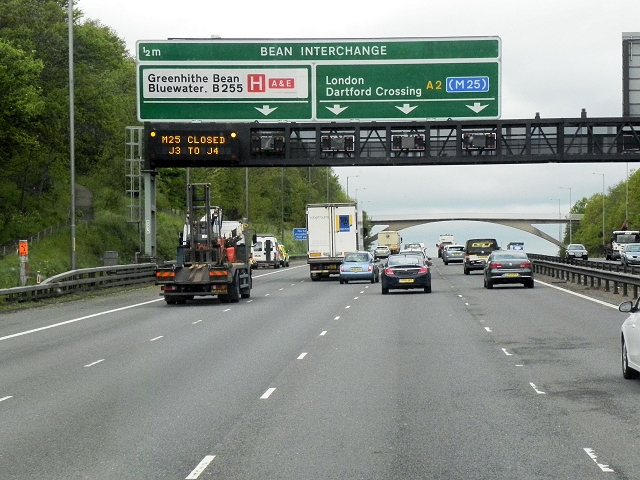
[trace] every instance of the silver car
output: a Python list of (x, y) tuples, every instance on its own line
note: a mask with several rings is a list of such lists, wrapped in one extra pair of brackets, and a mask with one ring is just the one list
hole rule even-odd
[(625, 246), (623, 251), (621, 254), (621, 260), (622, 264), (627, 265), (640, 265), (640, 243), (632, 243)]
[(461, 263), (464, 262), (465, 253), (464, 250), (464, 245), (446, 245), (442, 252), (442, 258), (445, 265), (453, 262), (457, 262)]

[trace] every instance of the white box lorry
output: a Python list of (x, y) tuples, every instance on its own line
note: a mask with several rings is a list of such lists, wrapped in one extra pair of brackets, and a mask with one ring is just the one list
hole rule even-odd
[(357, 207), (355, 203), (323, 203), (321, 204), (310, 204), (306, 205), (308, 251), (308, 263), (310, 267), (310, 275), (312, 282), (335, 275), (339, 277), (339, 269), (346, 253), (358, 250), (358, 224)]

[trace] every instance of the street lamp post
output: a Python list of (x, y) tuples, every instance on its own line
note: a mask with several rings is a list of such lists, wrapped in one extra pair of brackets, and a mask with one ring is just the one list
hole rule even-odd
[(346, 185), (346, 192), (348, 198), (349, 196), (349, 178), (355, 178), (360, 176), (358, 175), (353, 175), (351, 176), (347, 176)]
[(354, 191), (356, 191), (356, 205), (358, 205), (358, 191), (361, 190), (365, 190), (368, 188), (364, 187), (362, 188), (358, 188)]
[(592, 172), (593, 175), (601, 175), (602, 177), (602, 240), (603, 250), (605, 246), (605, 175), (604, 173), (600, 173)]
[(569, 242), (571, 245), (572, 241), (572, 220), (571, 207), (572, 209), (571, 187), (559, 187), (560, 189), (564, 189), (569, 190)]
[[(561, 199), (557, 199), (553, 198), (550, 200), (557, 200), (558, 202), (558, 218), (561, 219)], [(559, 222), (559, 232), (558, 239), (560, 243), (561, 241), (561, 225)]]

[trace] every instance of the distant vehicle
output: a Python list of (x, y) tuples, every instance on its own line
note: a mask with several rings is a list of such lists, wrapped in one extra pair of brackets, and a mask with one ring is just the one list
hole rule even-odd
[(628, 301), (622, 302), (619, 306), (619, 311), (626, 313), (630, 313), (629, 317), (624, 321), (621, 327), (621, 354), (622, 374), (625, 379), (635, 379), (639, 377), (640, 367), (640, 313), (638, 312), (640, 308), (640, 298), (634, 301)]
[(465, 255), (464, 250), (465, 247), (462, 245), (458, 245), (453, 244), (445, 246), (445, 247), (442, 253), (442, 259), (445, 265), (454, 262), (464, 262)]
[(621, 253), (621, 260), (622, 264), (627, 265), (640, 265), (640, 243), (633, 243), (625, 245), (625, 246)]
[(385, 245), (381, 245), (383, 246), (377, 246), (374, 250), (374, 258), (375, 260), (384, 258), (386, 259), (391, 253), (389, 247)]
[(402, 250), (406, 251), (409, 250), (413, 250), (423, 252), (424, 250), (424, 246), (419, 243), (415, 242), (417, 243), (405, 243), (402, 249)]
[(488, 256), (495, 250), (499, 250), (499, 246), (496, 239), (484, 238), (480, 238), (476, 239), (468, 239), (465, 245), (464, 273), (465, 275), (469, 275), (472, 270), (483, 270)]
[(588, 252), (585, 247), (581, 244), (569, 244), (565, 252), (565, 257), (568, 259), (575, 259), (588, 260)]
[(534, 288), (534, 281), (532, 264), (527, 255), (527, 254), (521, 251), (509, 250), (502, 251), (498, 250), (492, 252), (487, 259), (484, 269), (484, 287), (490, 289), (497, 284), (506, 284), (521, 283), (528, 288)]
[(390, 289), (409, 289), (422, 288), (425, 293), (431, 293), (432, 289), (431, 284), (431, 274), (430, 269), (423, 256), (413, 252), (391, 255), (389, 255), (386, 266), (382, 271), (380, 278), (382, 289), (382, 294), (388, 294)]
[(511, 242), (507, 244), (507, 250), (520, 250), (525, 251), (524, 242)]
[(391, 254), (398, 253), (401, 247), (402, 242), (402, 238), (398, 231), (382, 231), (378, 233), (378, 245), (385, 245), (389, 247)]
[(640, 243), (640, 231), (636, 230), (627, 230), (627, 222), (626, 219), (622, 226), (621, 230), (617, 230), (612, 232), (610, 243), (605, 246), (605, 260), (617, 260), (621, 259), (621, 253), (625, 245), (632, 243)]
[(306, 205), (308, 252), (307, 262), (309, 266), (311, 281), (317, 281), (323, 278), (330, 278), (339, 274), (339, 268), (346, 253), (358, 250), (358, 237), (359, 227), (357, 207), (355, 203), (323, 203)]
[(372, 283), (379, 282), (379, 269), (375, 262), (373, 257), (369, 252), (363, 251), (359, 251), (357, 252), (351, 252), (346, 254), (340, 268), (340, 284), (343, 284), (353, 280), (366, 280)]
[(440, 234), (439, 237), (438, 243), (436, 243), (438, 258), (442, 258), (442, 253), (444, 246), (453, 244), (455, 243), (453, 234)]
[(269, 234), (259, 234), (254, 237), (254, 241), (251, 249), (252, 255), (257, 267), (273, 267), (275, 270), (281, 266), (278, 247), (279, 245), (277, 238), (273, 235)]

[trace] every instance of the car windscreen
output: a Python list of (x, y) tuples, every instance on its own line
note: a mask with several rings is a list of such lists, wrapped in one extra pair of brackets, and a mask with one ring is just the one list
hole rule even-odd
[(492, 259), (495, 260), (499, 261), (506, 260), (528, 260), (528, 256), (526, 254), (508, 253), (502, 253), (500, 254), (496, 254), (492, 256)]
[(640, 245), (630, 245), (625, 248), (625, 251), (637, 252), (640, 251)]
[(464, 247), (462, 246), (458, 246), (454, 247), (449, 247), (448, 246), (447, 251), (451, 252), (452, 251), (460, 252), (464, 250)]

